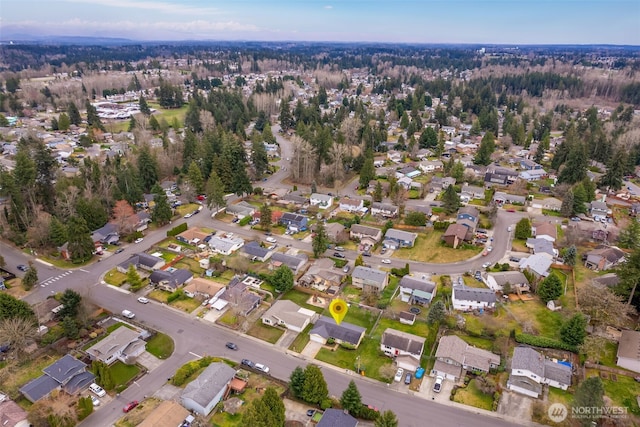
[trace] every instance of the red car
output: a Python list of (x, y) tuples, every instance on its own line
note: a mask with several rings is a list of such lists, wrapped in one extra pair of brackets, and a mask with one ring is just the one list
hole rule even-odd
[(137, 401), (133, 401), (129, 403), (123, 408), (123, 412), (126, 413), (130, 411), (136, 407), (140, 403)]

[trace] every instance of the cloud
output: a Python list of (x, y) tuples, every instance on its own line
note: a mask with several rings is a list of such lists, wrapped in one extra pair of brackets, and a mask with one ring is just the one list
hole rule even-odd
[(329, 10), (334, 8), (333, 7), (332, 5), (325, 5), (324, 8), (325, 9)]
[(169, 14), (194, 15), (201, 15), (205, 14), (209, 15), (222, 13), (221, 9), (196, 7), (191, 5), (159, 1), (124, 0), (62, 0), (71, 3), (86, 4), (103, 6), (113, 8), (121, 8), (147, 10), (157, 12), (161, 12)]

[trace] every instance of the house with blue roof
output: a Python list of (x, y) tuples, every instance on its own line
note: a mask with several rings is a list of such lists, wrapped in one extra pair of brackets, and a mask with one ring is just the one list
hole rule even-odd
[(72, 356), (67, 354), (43, 370), (43, 375), (29, 382), (20, 388), (20, 392), (30, 401), (34, 403), (48, 396), (55, 390), (60, 390), (73, 395), (88, 387), (95, 379), (95, 375), (86, 371), (87, 365)]

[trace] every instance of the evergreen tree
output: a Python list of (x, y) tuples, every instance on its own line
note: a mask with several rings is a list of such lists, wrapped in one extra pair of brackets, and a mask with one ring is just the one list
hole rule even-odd
[(445, 306), (441, 299), (433, 303), (429, 310), (427, 317), (427, 323), (431, 324), (438, 323), (444, 319), (446, 314)]
[(22, 284), (25, 289), (25, 290), (29, 290), (33, 288), (33, 286), (37, 284), (38, 280), (38, 275), (37, 271), (34, 266), (30, 264), (22, 280)]
[(435, 148), (438, 144), (438, 136), (436, 131), (431, 126), (427, 126), (424, 130), (421, 135), (418, 142), (420, 148)]
[(56, 131), (60, 130), (58, 120), (56, 117), (53, 117), (51, 120), (51, 130)]
[(149, 151), (149, 147), (145, 145), (140, 151), (137, 163), (140, 181), (145, 192), (148, 191), (158, 182), (158, 166), (156, 160)]
[(461, 205), (460, 198), (455, 190), (454, 185), (449, 185), (445, 190), (442, 196), (442, 206), (445, 212), (449, 214), (456, 212)]
[(78, 325), (76, 319), (70, 316), (67, 316), (62, 318), (62, 327), (64, 335), (68, 338), (73, 339), (77, 339), (79, 336), (79, 330)]
[(284, 404), (282, 400), (274, 388), (268, 387), (265, 392), (261, 400), (274, 418), (274, 422), (273, 426), (282, 427), (284, 426), (286, 418), (285, 417), (285, 408)]
[(128, 132), (131, 132), (135, 130), (137, 125), (137, 122), (134, 115), (131, 115), (129, 122), (128, 129), (127, 127)]
[(340, 399), (340, 403), (343, 409), (348, 411), (352, 416), (358, 416), (359, 413), (362, 406), (362, 400), (361, 395), (354, 381), (351, 380), (348, 385), (348, 386), (343, 392)]
[(270, 280), (271, 284), (275, 287), (276, 291), (280, 293), (284, 293), (292, 289), (294, 285), (294, 278), (293, 273), (289, 267), (285, 265), (281, 265), (271, 276)]
[(249, 404), (242, 417), (242, 424), (246, 426), (257, 427), (273, 427), (278, 425), (275, 418), (262, 399), (255, 399)]
[(95, 248), (90, 231), (85, 220), (81, 217), (75, 216), (77, 217), (71, 217), (67, 225), (68, 235), (68, 244), (67, 246), (70, 253), (72, 262), (77, 263), (81, 263), (89, 260), (93, 255)]
[(538, 145), (537, 149), (535, 154), (534, 161), (539, 164), (543, 161), (545, 154), (545, 149), (544, 145), (541, 141)]
[(581, 313), (577, 313), (564, 323), (560, 330), (560, 335), (563, 342), (575, 346), (579, 346), (583, 343), (586, 336), (586, 330), (587, 322), (585, 317)]
[(91, 103), (88, 99), (85, 102), (85, 107), (87, 111), (87, 124), (91, 127), (102, 130), (104, 132), (106, 131), (103, 125), (95, 107)]
[(373, 195), (373, 200), (376, 202), (381, 202), (383, 198), (383, 190), (382, 185), (380, 181), (376, 181), (376, 184)]
[(63, 318), (68, 316), (75, 319), (78, 315), (79, 310), (82, 298), (80, 294), (71, 289), (66, 289), (60, 298), (60, 302), (62, 305), (62, 307), (58, 314), (59, 316)]
[(260, 211), (260, 225), (263, 230), (268, 231), (271, 229), (272, 219), (272, 212), (270, 206), (266, 203), (261, 206)]
[(189, 167), (187, 175), (187, 179), (194, 191), (198, 194), (202, 194), (204, 190), (204, 179), (201, 170), (196, 161), (192, 161)]
[(301, 398), (308, 403), (319, 404), (324, 400), (328, 398), (328, 390), (326, 382), (319, 367), (314, 365), (309, 364), (306, 368), (304, 374), (304, 383), (302, 391)]
[(479, 148), (474, 159), (475, 164), (485, 165), (489, 165), (491, 162), (491, 156), (495, 150), (495, 137), (492, 132), (486, 132), (481, 141), (480, 147)]
[(560, 212), (563, 216), (568, 217), (574, 214), (574, 194), (573, 192), (570, 188), (562, 201)]
[(4, 292), (0, 293), (0, 320), (15, 318), (32, 319), (35, 323), (36, 319), (35, 314), (28, 303)]
[(573, 214), (586, 213), (587, 211), (587, 205), (586, 207), (587, 199), (587, 195), (582, 183), (578, 183), (573, 189)]
[(539, 286), (537, 290), (538, 295), (545, 304), (550, 301), (559, 298), (563, 293), (563, 287), (561, 281), (555, 273), (550, 273), (542, 282)]
[(76, 126), (80, 126), (82, 123), (82, 119), (79, 111), (75, 104), (76, 103), (70, 102), (67, 109), (67, 112), (69, 116), (70, 123)]
[[(289, 379), (289, 385), (292, 393), (294, 397), (301, 398), (303, 393), (305, 378), (305, 371), (298, 365), (292, 372)], [(4, 294), (0, 294), (0, 298), (1, 296)]]
[(574, 184), (586, 178), (586, 173), (589, 160), (584, 146), (585, 145), (577, 141), (570, 149), (563, 169), (562, 169), (558, 178), (558, 183), (565, 183)]
[[(600, 408), (604, 407), (604, 387), (602, 381), (599, 376), (591, 376), (580, 383), (576, 390), (572, 406), (578, 410), (586, 408)], [(600, 414), (595, 413), (593, 417), (587, 416), (579, 419), (580, 424), (585, 427), (589, 427), (597, 423)]]
[(65, 131), (69, 130), (70, 126), (70, 119), (68, 115), (64, 113), (61, 113), (58, 120), (58, 124), (59, 130), (64, 131)]
[(154, 202), (155, 204), (151, 216), (153, 221), (162, 226), (168, 223), (171, 219), (173, 214), (170, 206), (165, 192), (157, 185), (156, 185), (154, 189)]
[(139, 287), (141, 283), (141, 278), (135, 266), (136, 265), (130, 264), (126, 274), (126, 280), (128, 284), (129, 282), (130, 287), (135, 289)]
[(360, 188), (367, 188), (370, 181), (375, 179), (376, 175), (374, 164), (373, 156), (373, 152), (367, 149), (362, 167), (360, 171), (360, 176), (359, 180)]
[(139, 99), (139, 106), (140, 112), (146, 116), (150, 116), (151, 115), (151, 111), (144, 96), (141, 95)]
[(625, 228), (621, 230), (618, 239), (618, 245), (623, 248), (630, 249), (635, 249), (640, 248), (640, 223), (636, 220), (632, 220)]
[(326, 250), (329, 243), (329, 236), (328, 236), (323, 222), (319, 221), (315, 228), (315, 235), (312, 241), (312, 247), (315, 258), (319, 258)]
[(218, 175), (215, 171), (212, 171), (206, 184), (207, 206), (211, 209), (217, 210), (226, 205), (225, 197), (225, 193), (223, 184)]
[(292, 116), (290, 109), (289, 104), (286, 99), (282, 99), (281, 102), (280, 114), (279, 119), (281, 128), (284, 132), (295, 127), (295, 123)]
[(577, 255), (577, 249), (575, 245), (572, 245), (564, 249), (563, 254), (564, 263), (567, 265), (571, 266), (575, 266)]
[(451, 177), (455, 179), (456, 179), (457, 182), (461, 182), (463, 180), (465, 167), (464, 166), (460, 161), (456, 161), (453, 166), (451, 170)]
[(394, 412), (390, 410), (385, 410), (387, 411), (382, 412), (378, 418), (374, 422), (374, 427), (398, 427), (398, 421), (396, 416)]
[(623, 180), (626, 164), (626, 158), (628, 157), (628, 153), (620, 147), (611, 158), (607, 165), (607, 169), (605, 173), (600, 179), (599, 184), (602, 187), (608, 188), (618, 191), (623, 185)]
[(532, 228), (530, 220), (527, 218), (522, 218), (516, 225), (514, 234), (515, 238), (520, 239), (526, 239), (532, 236)]
[(263, 140), (267, 143), (271, 144), (275, 144), (277, 142), (275, 137), (273, 134), (270, 123), (268, 122), (267, 122), (264, 127), (262, 134)]
[(261, 141), (253, 141), (252, 146), (251, 161), (255, 170), (256, 176), (260, 177), (268, 170), (269, 164), (267, 152), (264, 145)]

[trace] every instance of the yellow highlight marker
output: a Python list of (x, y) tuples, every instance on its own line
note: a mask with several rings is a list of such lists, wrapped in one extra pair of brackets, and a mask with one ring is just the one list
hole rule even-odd
[(333, 318), (338, 325), (342, 322), (347, 312), (348, 308), (347, 304), (341, 299), (335, 299), (331, 301), (329, 306), (329, 310)]

